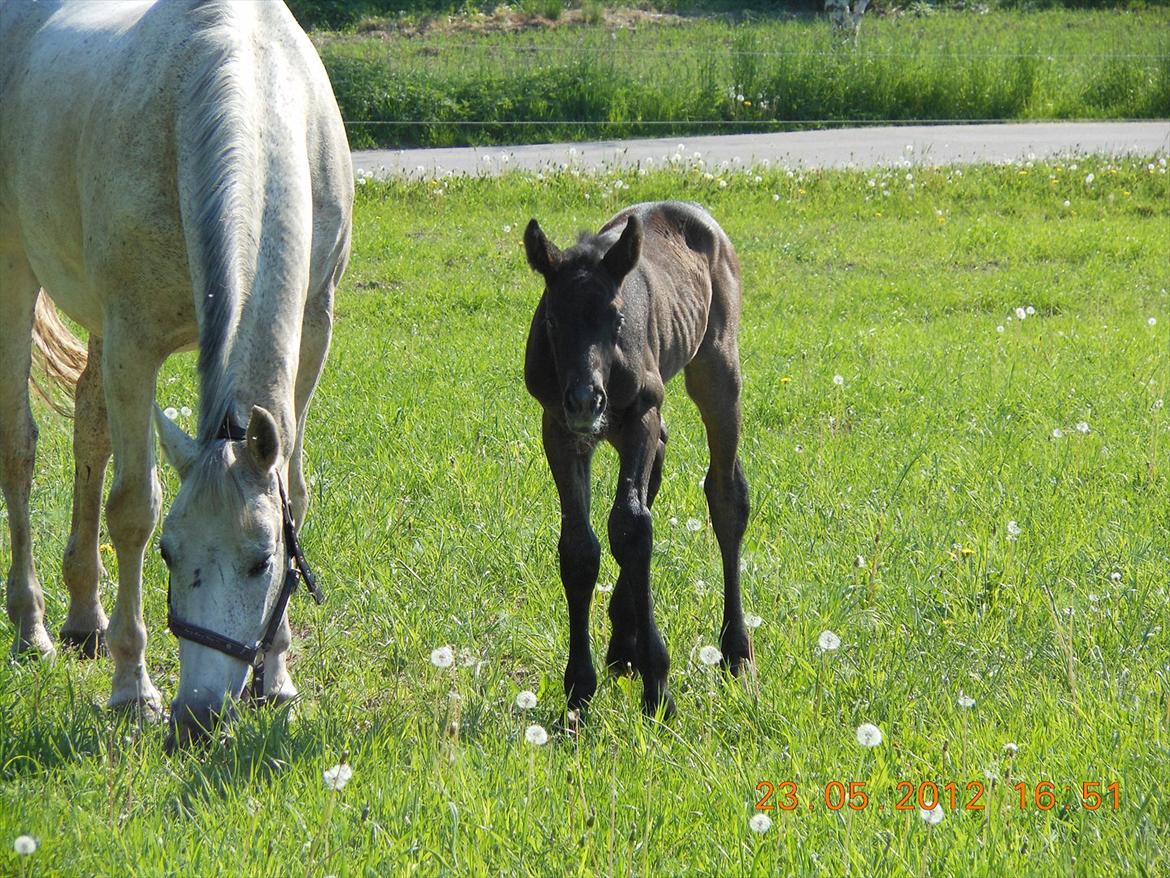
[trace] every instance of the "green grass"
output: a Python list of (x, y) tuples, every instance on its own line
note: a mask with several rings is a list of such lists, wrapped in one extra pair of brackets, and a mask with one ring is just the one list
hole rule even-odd
[(507, 34), (445, 29), (415, 33), (317, 33), (317, 39), (354, 147), (510, 143), (781, 129), (795, 122), (1112, 118), (1164, 118), (1170, 116), (1170, 11), (1163, 7), (1143, 12), (941, 13), (921, 18), (905, 16), (866, 19), (858, 46), (843, 43), (824, 19), (768, 19), (738, 23), (707, 19), (623, 29), (581, 24)]
[[(814, 173), (623, 173), (620, 192), (611, 174), (363, 184), (356, 209), (354, 259), (337, 303), (335, 344), (307, 431), (313, 503), (303, 541), (329, 597), (323, 609), (296, 601), (293, 673), (304, 697), (295, 717), (246, 714), (228, 747), (167, 758), (161, 728), (136, 729), (105, 712), (110, 662), (0, 665), (0, 873), (39, 875), (339, 875), (454, 874), (952, 875), (1165, 874), (1170, 866), (1170, 645), (1167, 627), (1170, 413), (1157, 403), (1170, 389), (1170, 186), (1155, 165), (1084, 160), (1050, 165)], [(671, 443), (655, 517), (654, 596), (671, 653), (678, 718), (665, 728), (642, 720), (638, 686), (605, 682), (578, 739), (556, 733), (543, 749), (523, 743), (528, 721), (557, 727), (567, 625), (555, 556), (557, 505), (540, 449), (538, 408), (521, 386), (522, 347), (540, 285), (525, 265), (519, 235), (532, 214), (562, 244), (627, 202), (670, 196), (701, 200), (724, 223), (744, 262), (745, 463), (755, 507), (746, 542), (745, 606), (765, 620), (756, 633), (757, 680), (732, 682), (698, 664), (695, 649), (716, 639), (720, 605), (717, 549), (709, 525), (692, 534), (687, 519), (707, 522), (699, 481), (706, 468), (701, 424), (678, 381), (666, 389)], [(58, 570), (69, 510), (69, 425), (41, 411), (35, 543), (52, 628), (65, 617)], [(898, 782), (985, 780), (985, 812), (949, 812), (938, 827), (895, 809)], [(1121, 782), (1121, 809), (1018, 809), (1010, 784)], [(165, 631), (164, 569), (154, 552), (146, 565), (150, 673), (168, 696), (178, 680), (176, 643)], [(801, 806), (759, 837), (747, 830), (757, 783), (798, 783)], [(171, 363), (159, 386), (162, 405), (195, 404), (190, 356)], [(865, 781), (872, 806), (857, 813), (825, 809), (824, 786), (831, 781)], [(594, 521), (602, 534), (616, 463), (608, 450), (597, 456)], [(481, 665), (440, 672), (427, 658), (442, 643), (470, 652)], [(320, 773), (348, 752), (355, 777), (338, 795), (324, 790)], [(871, 751), (857, 746), (855, 728), (876, 722), (886, 739)], [(41, 849), (21, 861), (10, 850), (18, 833), (37, 836)], [(824, 628), (841, 635), (841, 650), (819, 658), (814, 647)], [(605, 595), (594, 604), (594, 646), (605, 649)], [(521, 688), (541, 698), (528, 717), (512, 706)]]

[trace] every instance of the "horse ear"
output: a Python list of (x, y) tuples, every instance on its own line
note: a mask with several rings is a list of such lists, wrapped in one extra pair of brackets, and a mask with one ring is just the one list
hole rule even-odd
[(561, 260), (561, 251), (545, 236), (536, 219), (531, 219), (525, 231), (524, 242), (528, 263), (533, 270), (547, 278), (555, 272)]
[(267, 410), (259, 406), (253, 406), (246, 432), (246, 446), (259, 472), (266, 473), (276, 465), (280, 451), (280, 441), (277, 426), (273, 417)]
[(643, 237), (641, 223), (637, 215), (631, 214), (628, 218), (624, 229), (619, 239), (607, 252), (603, 258), (603, 265), (608, 272), (619, 284), (634, 266), (640, 257), (641, 246)]
[(198, 453), (198, 443), (169, 418), (168, 418), (156, 404), (154, 410), (155, 421), (160, 443), (165, 457), (179, 474), (180, 480), (185, 479)]

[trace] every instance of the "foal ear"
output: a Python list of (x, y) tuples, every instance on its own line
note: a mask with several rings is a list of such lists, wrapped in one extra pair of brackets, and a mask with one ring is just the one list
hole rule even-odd
[(561, 261), (561, 251), (545, 236), (536, 219), (531, 219), (524, 233), (524, 242), (528, 263), (533, 270), (547, 277), (555, 272)]
[(280, 441), (277, 426), (272, 415), (262, 407), (254, 404), (246, 431), (246, 446), (258, 470), (263, 473), (267, 473), (276, 465), (280, 451)]
[(154, 410), (155, 421), (160, 443), (165, 457), (177, 471), (181, 480), (185, 479), (198, 453), (198, 443), (162, 412), (156, 403)]
[(628, 218), (624, 229), (619, 239), (607, 252), (603, 258), (603, 265), (608, 272), (619, 284), (639, 260), (643, 235), (641, 222), (636, 214), (631, 214)]

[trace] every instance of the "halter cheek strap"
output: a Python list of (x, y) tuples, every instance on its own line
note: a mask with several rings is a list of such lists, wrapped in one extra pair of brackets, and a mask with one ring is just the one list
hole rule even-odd
[[(174, 612), (170, 582), (168, 578), (168, 627), (176, 637), (213, 649), (252, 666), (251, 696), (260, 703), (264, 700), (264, 655), (270, 649), (284, 617), (290, 598), (303, 580), (317, 604), (321, 604), (324, 598), (300, 546), (296, 527), (283, 481), (278, 474), (277, 479), (282, 511), (282, 527), (288, 562), (282, 586), (269, 612), (259, 639), (249, 644), (183, 620)], [(233, 441), (244, 440), (244, 431), (226, 417), (218, 438)]]

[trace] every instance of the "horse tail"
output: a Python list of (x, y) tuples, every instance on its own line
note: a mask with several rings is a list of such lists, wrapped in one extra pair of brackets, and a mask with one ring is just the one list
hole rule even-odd
[(33, 340), (33, 369), (30, 376), (30, 385), (59, 414), (71, 418), (73, 411), (72, 402), (77, 383), (87, 363), (86, 347), (69, 329), (61, 319), (54, 304), (42, 289), (36, 303), (32, 336)]
[(199, 4), (191, 13), (196, 26), (192, 47), (197, 54), (193, 69), (182, 86), (181, 105), (177, 119), (179, 196), (200, 329), (198, 363), (201, 393), (197, 435), (202, 442), (214, 438), (229, 414), (234, 391), (229, 360), (249, 271), (247, 252), (255, 253), (258, 228), (252, 207), (261, 201), (249, 176), (258, 148), (251, 108), (256, 106), (249, 51), (242, 45), (247, 39), (235, 18), (242, 13), (228, 4), (211, 0)]

